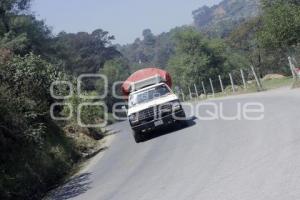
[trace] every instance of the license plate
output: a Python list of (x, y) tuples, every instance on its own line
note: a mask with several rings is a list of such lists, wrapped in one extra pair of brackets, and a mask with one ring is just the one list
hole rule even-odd
[(163, 125), (163, 121), (161, 120), (157, 120), (159, 121), (154, 122), (154, 124), (156, 127), (159, 126)]

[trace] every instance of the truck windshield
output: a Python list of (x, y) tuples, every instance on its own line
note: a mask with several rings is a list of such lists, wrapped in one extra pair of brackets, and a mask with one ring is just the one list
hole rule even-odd
[(138, 104), (144, 103), (160, 97), (163, 96), (165, 96), (171, 94), (169, 88), (164, 85), (162, 85), (155, 87), (151, 88), (148, 90), (143, 91), (130, 95), (129, 100), (129, 106), (132, 107)]

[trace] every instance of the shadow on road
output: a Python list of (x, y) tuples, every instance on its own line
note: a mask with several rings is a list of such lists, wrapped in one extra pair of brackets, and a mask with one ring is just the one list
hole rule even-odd
[(179, 131), (190, 127), (195, 125), (196, 124), (195, 121), (197, 119), (194, 115), (193, 117), (187, 119), (187, 123), (186, 125), (182, 125), (182, 124), (178, 122), (171, 126), (167, 126), (160, 129), (154, 130), (149, 134), (146, 133), (143, 142), (146, 142), (153, 139), (166, 135), (174, 133)]
[(90, 179), (91, 173), (85, 173), (74, 177), (67, 182), (67, 183), (60, 187), (56, 189), (52, 192), (50, 193), (49, 197), (44, 198), (44, 199), (49, 200), (66, 200), (80, 195), (84, 193), (91, 188), (90, 186), (91, 182)]

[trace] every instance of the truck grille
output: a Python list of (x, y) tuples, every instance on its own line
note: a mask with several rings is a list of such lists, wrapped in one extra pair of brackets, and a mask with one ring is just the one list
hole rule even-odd
[(138, 120), (141, 121), (145, 120), (149, 121), (154, 120), (154, 118), (156, 111), (157, 108), (155, 107), (150, 107), (152, 108), (148, 108), (139, 112), (138, 115)]
[(170, 103), (171, 104), (166, 104), (149, 108), (146, 109), (139, 112), (138, 115), (138, 120), (141, 121), (151, 121), (155, 119), (160, 119), (158, 118), (163, 117), (167, 115), (172, 114), (172, 104)]

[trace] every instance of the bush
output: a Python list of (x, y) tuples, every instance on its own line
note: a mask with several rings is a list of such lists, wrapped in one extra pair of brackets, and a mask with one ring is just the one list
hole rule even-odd
[(0, 199), (40, 199), (42, 194), (59, 181), (69, 172), (73, 165), (79, 158), (79, 154), (73, 148), (74, 145), (72, 140), (66, 137), (60, 127), (55, 124), (50, 118), (49, 113), (49, 105), (53, 100), (50, 95), (49, 88), (52, 81), (57, 79), (60, 75), (54, 67), (37, 56), (31, 54), (24, 57), (16, 57), (0, 66), (1, 77), (0, 94), (0, 160), (4, 162), (0, 162)]

